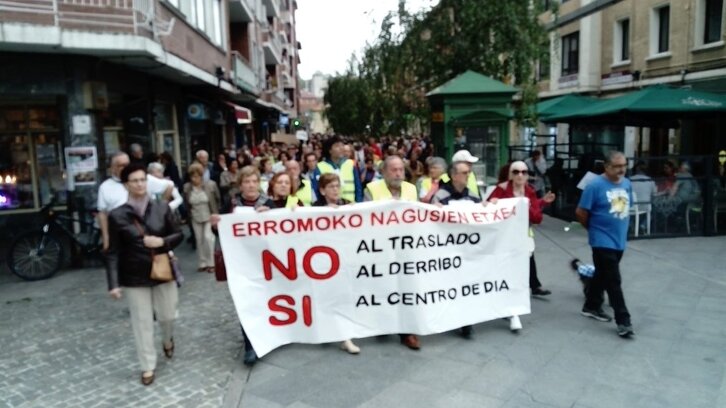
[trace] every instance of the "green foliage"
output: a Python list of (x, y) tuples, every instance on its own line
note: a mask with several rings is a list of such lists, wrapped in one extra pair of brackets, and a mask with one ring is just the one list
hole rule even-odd
[(345, 75), (332, 79), (326, 97), (329, 107), (327, 113), (336, 131), (349, 134), (363, 134), (369, 125), (372, 134), (395, 133), (408, 130), (413, 121), (426, 125), (430, 116), (426, 92), (468, 70), (479, 72), (522, 89), (521, 102), (517, 104), (517, 119), (526, 122), (536, 120), (529, 105), (536, 102), (536, 90), (533, 75), (534, 63), (541, 54), (542, 44), (546, 42), (546, 33), (536, 18), (542, 11), (541, 1), (519, 0), (443, 0), (429, 12), (413, 14), (405, 9), (405, 0), (401, 0), (397, 11), (389, 13), (381, 24), (381, 31), (376, 42), (365, 49), (358, 63), (353, 63)]

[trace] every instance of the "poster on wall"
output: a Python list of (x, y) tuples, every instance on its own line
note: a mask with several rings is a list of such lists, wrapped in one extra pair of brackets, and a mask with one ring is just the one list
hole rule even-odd
[(74, 147), (65, 147), (65, 158), (69, 176), (74, 186), (91, 185), (96, 185), (96, 174), (98, 167), (98, 160), (97, 151), (95, 146), (78, 146)]

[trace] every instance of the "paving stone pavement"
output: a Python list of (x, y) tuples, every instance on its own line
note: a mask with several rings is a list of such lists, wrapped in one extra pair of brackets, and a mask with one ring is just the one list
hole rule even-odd
[[(63, 271), (52, 279), (40, 282), (20, 282), (5, 271), (0, 273), (0, 345), (0, 406), (17, 407), (330, 407), (697, 407), (726, 407), (726, 255), (726, 237), (643, 240), (631, 242), (622, 262), (625, 295), (637, 334), (631, 341), (618, 338), (613, 323), (600, 323), (578, 315), (583, 301), (581, 286), (568, 266), (572, 254), (590, 261), (584, 230), (563, 231), (564, 222), (548, 218), (538, 229), (536, 257), (541, 281), (554, 293), (544, 300), (532, 299), (532, 315), (522, 317), (524, 328), (517, 336), (509, 332), (507, 321), (499, 320), (476, 325), (473, 340), (462, 340), (454, 332), (422, 337), (423, 350), (414, 353), (398, 344), (397, 336), (357, 340), (363, 352), (355, 357), (338, 350), (337, 344), (285, 346), (268, 354), (251, 370), (240, 364), (241, 338), (227, 287), (207, 274), (187, 272), (187, 282), (180, 292), (180, 317), (176, 326), (177, 351), (173, 360), (165, 361), (160, 349), (157, 381), (150, 387), (141, 386), (125, 302), (113, 302), (106, 293), (105, 276), (100, 268)], [(194, 271), (194, 254), (180, 250), (187, 271)]]
[(126, 300), (114, 301), (107, 295), (105, 273), (100, 267), (62, 271), (50, 280), (26, 283), (14, 277), (4, 267), (0, 281), (0, 345), (0, 407), (220, 407), (232, 371), (241, 364), (239, 356), (242, 343), (237, 319), (226, 284), (216, 282), (212, 274), (196, 272), (195, 256), (183, 243), (182, 250), (178, 252), (185, 272), (186, 282), (180, 290), (179, 317), (175, 326), (175, 357), (166, 361), (159, 344), (156, 382), (148, 388), (139, 383), (140, 370), (133, 341)]

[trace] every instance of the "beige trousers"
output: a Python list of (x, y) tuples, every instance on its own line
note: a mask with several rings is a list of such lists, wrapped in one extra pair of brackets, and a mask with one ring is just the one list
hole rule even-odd
[(196, 245), (200, 268), (210, 267), (214, 267), (214, 261), (213, 257), (215, 244), (215, 237), (212, 231), (211, 224), (210, 222), (199, 223), (193, 221), (192, 225), (194, 232), (196, 241)]
[(132, 327), (135, 341), (136, 348), (142, 371), (150, 371), (156, 368), (157, 355), (154, 343), (154, 313), (162, 331), (162, 342), (169, 342), (173, 336), (173, 324), (177, 310), (178, 294), (176, 283), (172, 281), (152, 287), (124, 287), (124, 294), (128, 301)]

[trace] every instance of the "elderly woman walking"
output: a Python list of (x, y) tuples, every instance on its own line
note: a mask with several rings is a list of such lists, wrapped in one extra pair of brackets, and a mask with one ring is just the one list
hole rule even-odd
[(184, 195), (186, 204), (189, 209), (192, 226), (194, 232), (199, 263), (198, 272), (208, 271), (210, 273), (214, 271), (214, 261), (213, 257), (215, 244), (215, 237), (212, 231), (212, 226), (210, 219), (213, 214), (219, 214), (220, 202), (221, 199), (219, 190), (215, 182), (211, 180), (207, 181), (203, 181), (204, 168), (198, 163), (194, 163), (189, 168), (188, 172), (190, 181), (184, 185)]
[[(499, 184), (497, 186), (490, 196), (489, 201), (495, 203), (498, 199), (503, 198), (526, 197), (529, 201), (529, 221), (530, 225), (540, 224), (543, 218), (542, 211), (543, 207), (553, 202), (556, 197), (553, 193), (549, 192), (541, 199), (537, 198), (537, 194), (533, 187), (528, 184), (529, 172), (527, 165), (521, 161), (515, 161), (509, 165), (509, 180)], [(532, 295), (543, 296), (551, 294), (549, 290), (543, 288), (537, 276), (536, 264), (534, 257), (534, 249), (532, 246), (532, 253), (530, 258), (529, 284)], [(510, 329), (515, 332), (520, 330), (522, 326), (518, 316), (512, 316), (510, 323)], [(533, 231), (530, 227), (529, 234), (533, 239)]]
[(176, 282), (155, 274), (154, 261), (156, 256), (164, 256), (182, 241), (183, 236), (167, 204), (150, 200), (147, 188), (147, 177), (145, 167), (139, 164), (130, 164), (121, 173), (121, 181), (129, 192), (128, 202), (120, 207), (110, 212), (108, 219), (109, 225), (109, 248), (106, 255), (106, 262), (109, 293), (114, 299), (120, 299), (124, 292), (128, 301), (132, 327), (136, 348), (142, 371), (141, 380), (142, 384), (149, 385), (154, 381), (157, 357), (154, 342), (154, 330), (153, 323), (155, 315), (162, 330), (162, 347), (166, 358), (172, 358), (174, 351), (173, 328), (178, 299)]

